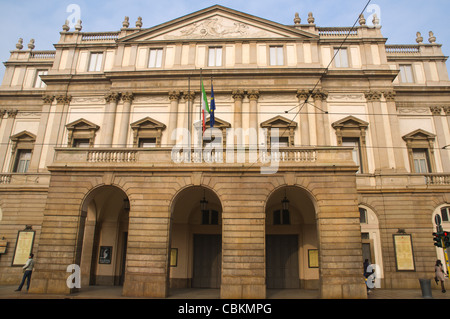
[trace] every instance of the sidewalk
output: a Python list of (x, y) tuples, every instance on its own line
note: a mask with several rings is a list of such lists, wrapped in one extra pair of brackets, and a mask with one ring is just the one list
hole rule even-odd
[[(122, 296), (122, 286), (90, 286), (76, 293), (64, 295), (40, 294), (30, 294), (25, 291), (19, 292), (14, 291), (18, 286), (0, 286), (0, 299), (158, 299), (156, 298), (139, 298)], [(375, 289), (368, 294), (368, 300), (383, 299), (387, 300), (396, 299), (423, 299), (421, 289)], [(220, 291), (217, 289), (177, 289), (170, 292), (168, 299), (220, 299)], [(267, 290), (267, 299), (320, 299), (318, 290), (286, 289), (282, 290)], [(450, 290), (443, 294), (439, 289), (432, 289), (432, 295), (433, 299), (450, 299)]]

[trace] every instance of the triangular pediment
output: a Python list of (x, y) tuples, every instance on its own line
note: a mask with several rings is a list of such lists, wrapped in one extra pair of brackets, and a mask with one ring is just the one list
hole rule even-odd
[(73, 129), (80, 130), (98, 130), (99, 128), (99, 126), (89, 121), (82, 118), (83, 119), (79, 119), (66, 125), (66, 128), (69, 130), (75, 130)]
[(131, 124), (131, 128), (134, 129), (141, 129), (139, 130), (146, 129), (150, 130), (155, 129), (161, 129), (161, 130), (166, 128), (166, 125), (156, 120), (149, 117), (146, 117), (146, 118), (139, 120)]
[(433, 139), (435, 138), (435, 134), (433, 134), (422, 129), (418, 129), (404, 136), (403, 137), (404, 140), (426, 140)]
[(35, 141), (36, 139), (36, 135), (27, 131), (23, 131), (11, 136), (11, 140), (14, 141), (19, 141), (17, 140), (24, 141)]
[(294, 127), (298, 126), (296, 122), (285, 118), (281, 116), (277, 116), (273, 118), (268, 120), (261, 123), (261, 127), (264, 128), (279, 128)]
[[(215, 117), (214, 120), (214, 128), (220, 128), (218, 129), (226, 128), (230, 128), (231, 126), (231, 124), (217, 117)], [(207, 117), (205, 121), (205, 124), (206, 128), (210, 128), (210, 117)], [(194, 123), (194, 125), (197, 129), (198, 128), (203, 125), (201, 121), (198, 121)]]
[(333, 123), (332, 126), (334, 128), (342, 127), (349, 128), (356, 128), (367, 127), (368, 125), (368, 123), (364, 121), (353, 116), (349, 116)]
[(218, 5), (216, 5), (165, 23), (148, 29), (143, 29), (138, 32), (127, 36), (119, 40), (121, 42), (136, 42), (179, 40), (228, 39), (259, 39), (302, 38), (309, 39), (318, 37), (316, 35), (274, 22), (234, 10)]

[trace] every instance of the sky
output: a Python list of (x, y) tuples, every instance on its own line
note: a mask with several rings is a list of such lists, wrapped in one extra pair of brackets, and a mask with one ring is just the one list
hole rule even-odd
[[(252, 15), (286, 25), (292, 25), (295, 14), (297, 11), (303, 23), (307, 23), (308, 12), (312, 12), (317, 26), (324, 27), (351, 27), (370, 0), (244, 0), (201, 0), (195, 1), (179, 0), (31, 0), (0, 0), (0, 62), (7, 61), (19, 38), (23, 38), (24, 50), (31, 39), (35, 40), (35, 50), (54, 50), (54, 46), (59, 40), (64, 22), (79, 15), (82, 22), (82, 32), (119, 31), (125, 16), (129, 16), (130, 27), (134, 27), (137, 18), (142, 16), (143, 28), (149, 28), (217, 4)], [(416, 44), (416, 32), (421, 32), (424, 42), (428, 44), (428, 32), (433, 30), (437, 43), (442, 44), (443, 55), (450, 56), (450, 0), (371, 0), (364, 14), (369, 25), (372, 15), (376, 12), (380, 20), (382, 34), (387, 39), (387, 44)], [(2, 62), (0, 68), (0, 79), (3, 79), (5, 68)]]

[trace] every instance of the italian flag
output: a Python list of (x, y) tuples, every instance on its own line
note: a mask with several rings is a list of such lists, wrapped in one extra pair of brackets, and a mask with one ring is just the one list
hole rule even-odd
[(209, 105), (208, 107), (208, 102), (206, 94), (203, 83), (203, 81), (201, 81), (201, 85), (202, 95), (201, 104), (202, 108), (201, 109), (202, 119), (202, 123), (203, 133), (205, 132), (206, 128), (206, 117), (210, 112)]

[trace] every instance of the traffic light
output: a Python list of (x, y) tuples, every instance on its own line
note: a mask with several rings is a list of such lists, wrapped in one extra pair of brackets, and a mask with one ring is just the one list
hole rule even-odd
[(450, 233), (445, 231), (442, 234), (442, 238), (445, 248), (449, 248), (450, 246)]
[[(434, 232), (433, 235), (434, 245), (438, 247), (442, 247), (442, 233), (440, 232)], [(448, 239), (448, 236), (447, 237)]]

